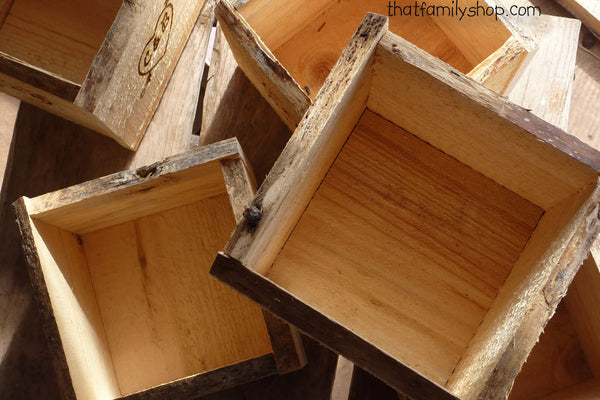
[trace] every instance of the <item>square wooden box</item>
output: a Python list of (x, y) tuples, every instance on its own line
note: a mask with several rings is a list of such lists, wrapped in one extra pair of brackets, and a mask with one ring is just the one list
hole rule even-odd
[(600, 243), (596, 241), (589, 256), (581, 267), (563, 300), (530, 355), (518, 376), (509, 400), (590, 400), (600, 398), (600, 271), (597, 260), (600, 260)]
[[(280, 116), (290, 127), (295, 128), (289, 121), (291, 112), (281, 105), (281, 99), (273, 98), (274, 93), (270, 85), (271, 79), (294, 80), (308, 97), (314, 98), (360, 22), (367, 12), (389, 15), (388, 0), (343, 0), (291, 1), (255, 0), (234, 2), (236, 8), (226, 0), (222, 0), (217, 5), (216, 14), (221, 27), (229, 41), (239, 66)], [(390, 31), (406, 39), (493, 90), (503, 93), (530, 51), (536, 49), (533, 41), (523, 33), (524, 29), (516, 25), (515, 20), (485, 16), (480, 11), (478, 16), (460, 18), (453, 16), (390, 16)], [(503, 3), (471, 0), (462, 0), (460, 7), (479, 7), (483, 10)], [(455, 12), (454, 3), (444, 0), (426, 1), (429, 6), (448, 7), (446, 13)], [(396, 0), (397, 7), (415, 6), (414, 0)], [(283, 82), (281, 90), (290, 91), (292, 84)], [(263, 65), (257, 70), (255, 62)]]
[(252, 202), (252, 210), (261, 210), (262, 218), (242, 221), (211, 269), (211, 273), (268, 309), (404, 393), (417, 399), (497, 399), (506, 396), (518, 371), (564, 293), (598, 230), (598, 152), (461, 74), (444, 63), (388, 31), (386, 19), (370, 13), (352, 39)]
[(230, 139), (135, 170), (116, 174), (30, 199), (22, 198), (15, 203), (26, 257), (62, 392), (65, 398), (86, 400), (192, 398), (270, 375), (300, 368), (304, 363), (301, 345), (296, 346), (296, 332), (266, 312), (263, 318), (260, 308), (210, 276), (208, 271), (215, 254), (226, 242), (242, 210), (241, 205), (252, 199), (253, 187), (236, 139)]
[(96, 1), (88, 0), (72, 1), (68, 0), (0, 0), (0, 90), (20, 99), (106, 135), (128, 148), (135, 149), (140, 141), (161, 97), (191, 31), (200, 13), (212, 11), (212, 1), (170, 0), (133, 1), (111, 0)]

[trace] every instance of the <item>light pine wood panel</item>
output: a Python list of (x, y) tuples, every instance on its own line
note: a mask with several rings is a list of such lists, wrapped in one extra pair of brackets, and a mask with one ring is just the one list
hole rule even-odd
[(317, 306), (327, 315), (440, 384), (446, 381), (529, 237), (541, 214), (542, 210), (372, 113), (366, 111), (273, 265), (268, 277), (306, 302)]
[(539, 30), (536, 40), (538, 48), (530, 57), (527, 64), (522, 70), (522, 74), (512, 82), (505, 94), (513, 102), (531, 110), (532, 113), (566, 131), (569, 124), (569, 117), (575, 72), (578, 38), (580, 27), (580, 22), (574, 19), (557, 17), (545, 15), (539, 19), (543, 21), (543, 29)]
[[(374, 12), (388, 16), (387, 1), (342, 0), (334, 3), (305, 26), (284, 43), (273, 51), (279, 60), (302, 87), (308, 87), (309, 96), (314, 99), (318, 91), (367, 12)], [(389, 19), (389, 27), (390, 31), (402, 37), (465, 73), (472, 69), (476, 65), (469, 62), (433, 21), (430, 17), (405, 17), (398, 15)], [(408, 1), (396, 1), (400, 5), (408, 4)]]
[[(556, 130), (545, 145), (540, 145), (539, 137), (550, 130), (537, 128), (540, 122), (535, 116), (509, 102), (491, 91), (483, 91), (469, 79), (448, 71), (445, 66), (407, 43), (402, 53), (395, 48), (405, 44), (401, 37), (388, 33), (380, 42), (370, 91), (368, 107), (372, 110), (499, 183), (543, 208), (547, 209), (567, 198), (584, 186), (595, 184), (598, 174), (574, 158), (582, 160), (581, 155), (589, 154), (588, 163), (596, 163), (588, 148), (562, 131)], [(571, 156), (555, 148), (562, 145)], [(579, 151), (568, 150), (574, 146), (580, 146)], [(529, 134), (528, 130), (534, 132), (536, 136)], [(399, 77), (392, 81), (391, 76)]]
[[(589, 364), (595, 376), (600, 378), (600, 273), (597, 262), (600, 259), (598, 251), (600, 243), (596, 241), (589, 256), (580, 269), (574, 280), (564, 301), (571, 316), (572, 323), (576, 330)], [(600, 397), (600, 390), (598, 394)]]
[(600, 37), (600, 3), (596, 0), (555, 0), (575, 16), (581, 20), (599, 39)]
[(95, 56), (98, 51), (122, 4), (122, 0), (114, 0), (100, 1), (90, 0), (74, 2), (67, 0), (14, 0), (12, 7), (0, 32), (0, 50), (33, 65), (51, 72), (80, 85), (85, 78)]
[(568, 310), (565, 304), (561, 302), (556, 313), (546, 327), (538, 343), (534, 348), (523, 368), (516, 379), (509, 400), (529, 400), (541, 398), (592, 378), (593, 374), (582, 348)]
[(73, 389), (78, 399), (89, 399), (98, 400), (113, 399), (120, 396), (119, 386), (115, 374), (103, 327), (103, 322), (95, 298), (83, 248), (75, 235), (71, 233), (38, 221), (33, 230), (34, 239), (38, 252), (40, 268), (43, 275), (58, 328), (61, 332), (60, 339), (73, 385)]
[(123, 394), (129, 393), (187, 376), (270, 353), (270, 344), (260, 309), (248, 300), (209, 276), (208, 269), (218, 249), (222, 248), (235, 224), (227, 195), (221, 195), (113, 227), (83, 235), (82, 239), (116, 371)]
[[(300, 30), (321, 12), (336, 2), (333, 0), (311, 0), (310, 2), (296, 1), (250, 0), (238, 0), (233, 2), (253, 28), (260, 36), (270, 49), (274, 49), (278, 47), (292, 36), (296, 32)], [(273, 23), (273, 21), (285, 21), (285, 30), (282, 24)]]

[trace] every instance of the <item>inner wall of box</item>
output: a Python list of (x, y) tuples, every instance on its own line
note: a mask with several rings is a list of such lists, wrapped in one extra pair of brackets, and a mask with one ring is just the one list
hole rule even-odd
[(568, 291), (567, 295), (558, 308), (516, 379), (509, 400), (557, 399), (566, 400), (578, 398), (585, 393), (590, 398), (600, 397), (600, 318), (598, 314), (600, 303), (600, 271), (591, 254), (580, 269)]
[(442, 385), (446, 382), (526, 243), (542, 214), (543, 210), (368, 110), (363, 115), (268, 273), (271, 280), (383, 350)]
[(78, 84), (82, 84), (95, 57), (122, 4), (122, 0), (84, 1), (58, 0), (53, 1), (35, 0), (11, 0), (0, 0), (7, 4), (5, 18), (0, 14), (0, 51), (24, 62)]
[[(309, 97), (314, 98), (345, 47), (368, 11), (389, 16), (388, 0), (351, 0), (333, 1), (326, 9), (321, 2), (314, 2), (312, 11), (307, 3), (303, 5), (304, 11), (290, 9), (285, 16), (277, 14), (279, 19), (292, 22), (286, 24), (293, 32), (285, 31), (279, 24), (277, 32), (270, 32), (271, 27), (266, 25), (260, 18), (269, 20), (268, 16), (282, 6), (273, 1), (253, 0), (241, 9), (242, 13), (284, 66), (301, 86), (309, 88)], [(402, 11), (396, 9), (396, 16), (389, 17), (389, 27), (390, 31), (404, 38), (466, 74), (504, 44), (511, 34), (501, 22), (489, 17), (465, 18), (456, 26), (458, 18), (453, 17), (407, 16), (400, 15)], [(415, 5), (413, 0), (396, 0), (396, 5), (400, 7)], [(449, 5), (441, 1), (431, 1), (427, 3)], [(253, 12), (260, 5), (261, 13)], [(470, 5), (470, 0), (464, 0), (465, 5)], [(479, 46), (475, 50), (471, 46)]]
[[(90, 374), (94, 376), (71, 376), (79, 398), (110, 398), (96, 395), (116, 391), (102, 386), (111, 386), (110, 373), (116, 377), (118, 395), (124, 395), (270, 353), (270, 343), (260, 308), (209, 276), (208, 271), (216, 253), (223, 247), (236, 225), (227, 194), (224, 193), (81, 235), (74, 234), (41, 222), (36, 225), (52, 257), (58, 265), (58, 271), (44, 271), (64, 276), (75, 297), (76, 307), (81, 307), (86, 320), (92, 321), (92, 334), (82, 335), (77, 327), (88, 322), (73, 323), (73, 313), (55, 306), (56, 313), (67, 313), (57, 319), (62, 338), (80, 335), (80, 341), (105, 342), (97, 347), (109, 357), (114, 370), (99, 374), (101, 362), (90, 365), (81, 360), (81, 351), (89, 351), (94, 346), (68, 346), (72, 341), (63, 339), (71, 374)], [(60, 295), (49, 290), (55, 301), (60, 304)], [(86, 357), (87, 362), (96, 356)]]

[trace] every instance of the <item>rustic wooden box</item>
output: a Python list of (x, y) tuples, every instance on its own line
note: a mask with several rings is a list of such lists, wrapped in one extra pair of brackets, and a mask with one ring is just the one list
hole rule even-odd
[(119, 173), (31, 199), (21, 198), (15, 205), (33, 285), (41, 306), (42, 318), (64, 397), (71, 399), (177, 399), (190, 398), (277, 373), (298, 369), (303, 365), (301, 344), (296, 347), (296, 332), (268, 313), (263, 320), (261, 309), (210, 276), (208, 271), (215, 254), (226, 242), (242, 210), (239, 205), (250, 201), (253, 190), (237, 141), (230, 139), (137, 170)]
[[(460, 2), (460, 7), (481, 7), (477, 16), (460, 18), (449, 14), (458, 12), (454, 3), (444, 0), (427, 1), (426, 5), (430, 7), (445, 7), (443, 17), (441, 8), (438, 16), (419, 16), (422, 12), (414, 9), (415, 0), (397, 0), (393, 2), (386, 0), (337, 0), (297, 1), (251, 0), (234, 2), (241, 15), (266, 46), (311, 98), (315, 97), (329, 73), (366, 13), (371, 12), (389, 16), (390, 31), (398, 35), (499, 92), (503, 92), (528, 53), (536, 46), (509, 20), (482, 15), (487, 9), (501, 3), (488, 1), (465, 0)], [(407, 8), (411, 8), (410, 15), (401, 15)], [(228, 25), (220, 18), (221, 25)], [(286, 21), (283, 23), (273, 23), (273, 21)], [(395, 4), (396, 8), (388, 8)]]
[(600, 398), (600, 270), (597, 262), (600, 258), (600, 243), (596, 242), (592, 248), (592, 252), (581, 267), (567, 293), (532, 352), (515, 382), (509, 400), (588, 400)]
[(340, 353), (400, 391), (417, 399), (499, 399), (507, 395), (515, 376), (564, 293), (598, 230), (598, 152), (480, 85), (387, 30), (386, 19), (370, 13), (356, 33), (247, 210), (252, 217), (239, 223), (229, 243), (216, 259), (210, 272), (268, 309)]
[(152, 116), (191, 31), (201, 12), (212, 12), (212, 1), (172, 0), (133, 1), (111, 0), (98, 1), (84, 0), (74, 2), (69, 0), (44, 1), (40, 0), (0, 0), (0, 90), (18, 98), (109, 136), (124, 146), (132, 149), (136, 148)]

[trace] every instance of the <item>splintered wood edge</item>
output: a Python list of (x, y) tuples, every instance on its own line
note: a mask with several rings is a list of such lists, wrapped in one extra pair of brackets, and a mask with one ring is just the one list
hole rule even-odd
[(497, 50), (468, 73), (468, 76), (490, 89), (501, 94), (503, 94), (523, 64), (529, 53), (520, 41), (511, 36), (502, 47)]
[(383, 48), (397, 56), (407, 63), (419, 69), (477, 103), (482, 105), (499, 116), (531, 134), (542, 142), (553, 147), (594, 170), (600, 173), (600, 152), (559, 128), (545, 121), (524, 108), (511, 102), (501, 95), (485, 87), (443, 62), (404, 40), (404, 39), (388, 31), (385, 36), (381, 39), (380, 44)]
[(234, 364), (214, 370), (171, 382), (163, 384), (153, 388), (118, 398), (120, 400), (160, 400), (165, 399), (182, 400), (193, 399), (264, 378), (277, 374), (276, 362), (272, 354), (263, 356)]
[(39, 196), (33, 199), (29, 210), (31, 215), (36, 215), (54, 209), (64, 207), (94, 197), (105, 195), (157, 179), (162, 176), (192, 167), (214, 161), (239, 158), (241, 150), (236, 138), (231, 138), (167, 158), (159, 162), (133, 170), (120, 172)]
[(41, 267), (41, 262), (36, 247), (25, 198), (23, 196), (12, 204), (21, 238), (21, 243), (31, 283), (33, 287), (34, 298), (38, 306), (42, 325), (46, 338), (51, 356), (53, 366), (58, 379), (59, 390), (64, 398), (70, 400), (76, 400), (76, 396), (72, 382), (70, 373), (58, 327), (54, 314), (48, 290)]
[(330, 319), (296, 298), (291, 294), (259, 274), (242, 265), (239, 261), (220, 252), (211, 268), (210, 273), (219, 279), (276, 315), (288, 321), (302, 331), (338, 353), (343, 354), (355, 363), (416, 400), (460, 400), (438, 385), (398, 361), (336, 322)]
[(225, 37), (229, 43), (237, 63), (247, 77), (288, 127), (294, 130), (311, 104), (311, 100), (249, 25), (238, 11), (226, 0), (220, 0), (216, 6), (215, 13)]
[[(305, 366), (307, 362), (303, 346), (299, 334), (295, 328), (264, 310), (263, 315), (271, 343), (278, 373), (283, 374), (295, 371)], [(244, 210), (251, 203), (256, 191), (256, 183), (251, 170), (242, 153), (240, 159), (227, 159), (221, 160), (221, 166), (225, 183), (234, 215), (237, 223), (242, 222)]]

